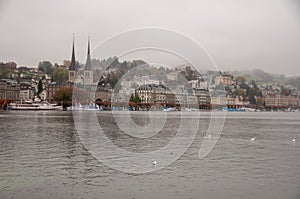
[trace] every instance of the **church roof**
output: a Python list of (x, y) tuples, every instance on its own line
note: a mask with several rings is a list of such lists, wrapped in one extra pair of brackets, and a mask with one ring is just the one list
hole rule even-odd
[(90, 53), (90, 40), (88, 37), (88, 45), (87, 58), (84, 70), (92, 70), (91, 62)]
[(69, 69), (70, 71), (74, 71), (78, 70), (78, 69), (75, 57), (74, 42), (74, 36), (73, 34), (73, 39), (72, 54), (71, 61)]

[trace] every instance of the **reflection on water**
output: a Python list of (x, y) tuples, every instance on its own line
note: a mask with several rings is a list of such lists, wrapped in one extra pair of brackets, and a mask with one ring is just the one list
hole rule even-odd
[[(72, 112), (23, 112), (5, 111), (0, 113), (0, 198), (296, 198), (300, 198), (300, 113), (228, 113), (223, 132), (213, 151), (203, 160), (198, 160), (198, 153), (209, 122), (208, 114), (204, 112), (200, 122), (200, 129), (192, 145), (181, 158), (168, 167), (152, 173), (142, 174), (128, 174), (108, 168), (92, 157), (82, 144), (74, 126)], [(170, 113), (164, 129), (158, 134), (147, 139), (138, 139), (119, 131), (111, 114), (104, 112), (96, 113), (100, 122), (104, 125), (105, 133), (115, 144), (128, 150), (143, 152), (156, 149), (165, 145), (174, 137), (174, 131), (178, 126), (179, 117), (177, 113)], [(134, 121), (142, 126), (150, 123), (148, 114), (139, 112), (132, 116)], [(189, 113), (184, 117), (193, 117), (193, 113)], [(291, 139), (295, 136), (297, 140), (294, 144)], [(256, 137), (256, 141), (251, 141), (250, 137)]]

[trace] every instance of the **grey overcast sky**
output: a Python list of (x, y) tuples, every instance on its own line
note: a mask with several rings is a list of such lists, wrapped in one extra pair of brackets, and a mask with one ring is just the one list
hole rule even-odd
[(95, 46), (109, 37), (123, 31), (145, 27), (160, 27), (178, 31), (192, 38), (204, 46), (221, 70), (243, 70), (255, 68), (259, 68), (269, 72), (282, 73), (289, 75), (300, 74), (300, 4), (298, 0), (209, 0), (205, 1), (197, 0), (182, 1), (144, 0), (111, 0), (107, 1), (97, 0), (93, 1), (59, 0), (46, 1), (38, 0), (0, 0), (0, 62), (14, 61), (20, 66), (36, 66), (40, 60), (47, 60), (61, 64), (66, 59), (70, 59), (71, 54), (72, 32), (76, 33), (76, 52), (77, 60), (83, 63), (86, 55), (88, 33), (91, 35), (91, 47)]

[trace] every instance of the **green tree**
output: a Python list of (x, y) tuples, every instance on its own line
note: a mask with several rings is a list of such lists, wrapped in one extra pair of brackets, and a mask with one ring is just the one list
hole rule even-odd
[(238, 89), (233, 93), (237, 96), (240, 96), (245, 97), (246, 95), (245, 91), (242, 89)]
[(6, 67), (6, 64), (4, 63), (0, 63), (0, 79), (3, 79), (1, 78), (5, 79), (9, 77), (9, 74), (13, 72), (13, 69)]
[(228, 85), (226, 86), (225, 87), (225, 92), (226, 90), (228, 94), (233, 94), (231, 87)]
[(164, 78), (165, 74), (165, 68), (161, 66), (158, 70), (157, 73), (157, 77), (160, 81), (161, 80)]
[(130, 98), (130, 102), (135, 102), (135, 98), (133, 93)]
[(42, 93), (43, 89), (43, 84), (41, 78), (38, 83), (38, 92), (37, 93), (38, 95)]
[(289, 80), (288, 79), (288, 83), (298, 88), (299, 90), (300, 88), (300, 75), (299, 77), (293, 78)]
[(58, 89), (55, 93), (53, 97), (55, 101), (60, 102), (62, 102), (63, 107), (66, 108), (66, 107), (71, 105), (72, 103), (72, 98), (73, 88), (71, 87), (62, 87)]
[(58, 67), (59, 68), (55, 68), (53, 72), (52, 79), (53, 77), (53, 81), (58, 82), (66, 82), (68, 79), (68, 71), (66, 69)]
[(246, 86), (246, 81), (247, 81), (245, 77), (241, 76), (239, 76), (236, 78), (236, 82), (238, 86), (239, 85), (241, 89), (246, 89), (247, 85)]
[(140, 96), (136, 94), (132, 94), (130, 98), (130, 102), (140, 103), (141, 101), (141, 100)]
[(255, 96), (251, 95), (249, 98), (250, 105), (251, 104), (256, 104), (256, 101)]
[(135, 94), (135, 101), (136, 103), (140, 103), (141, 101), (141, 99), (139, 95)]
[(45, 73), (49, 75), (51, 75), (53, 72), (53, 64), (52, 66), (51, 62), (47, 61), (41, 61), (43, 62), (39, 62), (38, 67), (38, 69), (44, 73)]
[(246, 82), (246, 81), (245, 77), (241, 76), (237, 76), (239, 77), (236, 77), (236, 81), (238, 85), (240, 85)]
[(256, 104), (260, 106), (264, 103), (263, 102), (262, 97), (258, 96), (257, 98), (256, 96)]

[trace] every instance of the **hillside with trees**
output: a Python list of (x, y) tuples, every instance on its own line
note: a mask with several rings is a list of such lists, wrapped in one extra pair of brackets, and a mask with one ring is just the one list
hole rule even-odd
[(294, 78), (290, 78), (287, 82), (293, 86), (298, 87), (296, 88), (300, 89), (300, 76)]

